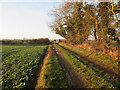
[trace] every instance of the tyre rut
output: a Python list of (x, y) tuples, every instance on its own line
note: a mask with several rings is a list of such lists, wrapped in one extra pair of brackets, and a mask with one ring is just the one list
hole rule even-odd
[(87, 57), (77, 53), (64, 47), (60, 45), (59, 46), (68, 51), (71, 52), (71, 53), (76, 55), (86, 60), (90, 63), (96, 67), (101, 69), (105, 71), (103, 72), (106, 72), (115, 77), (118, 78), (119, 82), (120, 80), (120, 73), (112, 70), (112, 69), (102, 64), (92, 60), (93, 59), (91, 59)]
[(59, 59), (59, 61), (61, 65), (66, 73), (66, 77), (67, 77), (69, 83), (69, 87), (72, 88), (86, 88), (87, 86), (87, 85), (84, 81), (80, 76), (81, 75), (78, 75), (77, 71), (75, 71), (71, 65), (66, 61), (62, 55), (56, 48), (56, 47), (53, 46), (52, 48), (54, 52), (55, 52)]

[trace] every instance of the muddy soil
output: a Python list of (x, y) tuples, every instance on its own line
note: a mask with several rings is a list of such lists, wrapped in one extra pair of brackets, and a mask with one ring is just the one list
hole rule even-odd
[(66, 73), (66, 76), (68, 80), (69, 84), (69, 88), (87, 88), (87, 85), (84, 81), (80, 76), (81, 75), (78, 75), (77, 71), (75, 71), (71, 65), (67, 62), (59, 51), (54, 47), (52, 47), (53, 51), (55, 52), (59, 59), (59, 61), (61, 65)]

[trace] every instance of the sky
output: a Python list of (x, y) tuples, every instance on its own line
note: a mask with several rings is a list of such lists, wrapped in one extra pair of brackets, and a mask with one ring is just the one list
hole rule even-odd
[[(64, 0), (0, 0), (0, 39), (24, 39), (41, 38), (58, 39), (62, 39), (62, 37), (54, 32), (49, 28), (50, 23), (53, 19), (51, 15), (50, 14), (54, 7), (58, 7)], [(85, 0), (88, 1), (92, 1), (94, 2), (96, 0)]]
[(41, 38), (58, 39), (62, 39), (62, 37), (54, 33), (49, 27), (50, 23), (52, 20), (52, 16), (50, 14), (53, 9), (61, 4), (61, 2), (53, 0), (54, 1), (48, 1), (50, 0), (45, 1), (41, 0), (35, 0), (34, 2), (31, 0), (26, 0), (26, 2), (22, 0), (21, 1), (19, 0), (0, 0), (0, 39), (24, 39)]

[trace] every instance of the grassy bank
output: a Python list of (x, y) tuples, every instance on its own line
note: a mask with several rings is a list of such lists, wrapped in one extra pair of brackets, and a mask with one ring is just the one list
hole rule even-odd
[(107, 66), (108, 67), (109, 67), (114, 71), (119, 71), (120, 73), (119, 65), (118, 67), (119, 64), (120, 63), (111, 57), (107, 55), (99, 53), (100, 52), (87, 51), (87, 50), (76, 47), (75, 47), (71, 45), (59, 44), (62, 46), (75, 52), (79, 54), (81, 54), (90, 58), (97, 62), (98, 62)]
[(91, 88), (118, 88), (120, 84), (120, 82), (115, 78), (106, 73), (102, 70), (93, 66), (93, 65), (89, 63), (85, 60), (81, 58), (76, 55), (73, 54), (68, 51), (67, 51), (64, 49), (57, 45), (55, 45), (59, 51), (60, 51), (63, 56), (70, 64), (80, 75), (84, 80), (87, 84), (88, 82), (88, 87)]

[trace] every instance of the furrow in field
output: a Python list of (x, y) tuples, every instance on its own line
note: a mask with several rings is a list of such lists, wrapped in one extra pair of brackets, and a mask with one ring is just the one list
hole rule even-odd
[[(11, 55), (18, 53), (23, 50), (25, 49), (31, 48), (33, 47), (23, 46), (16, 46), (18, 47), (14, 46), (15, 47), (11, 46), (8, 46), (10, 47), (5, 46), (3, 46), (2, 54), (2, 58), (5, 59), (5, 58), (10, 56)], [(7, 47), (7, 48), (8, 50), (6, 50), (6, 47)], [(26, 48), (26, 47), (27, 47), (28, 48)], [(9, 49), (9, 48), (10, 48), (11, 49)]]

